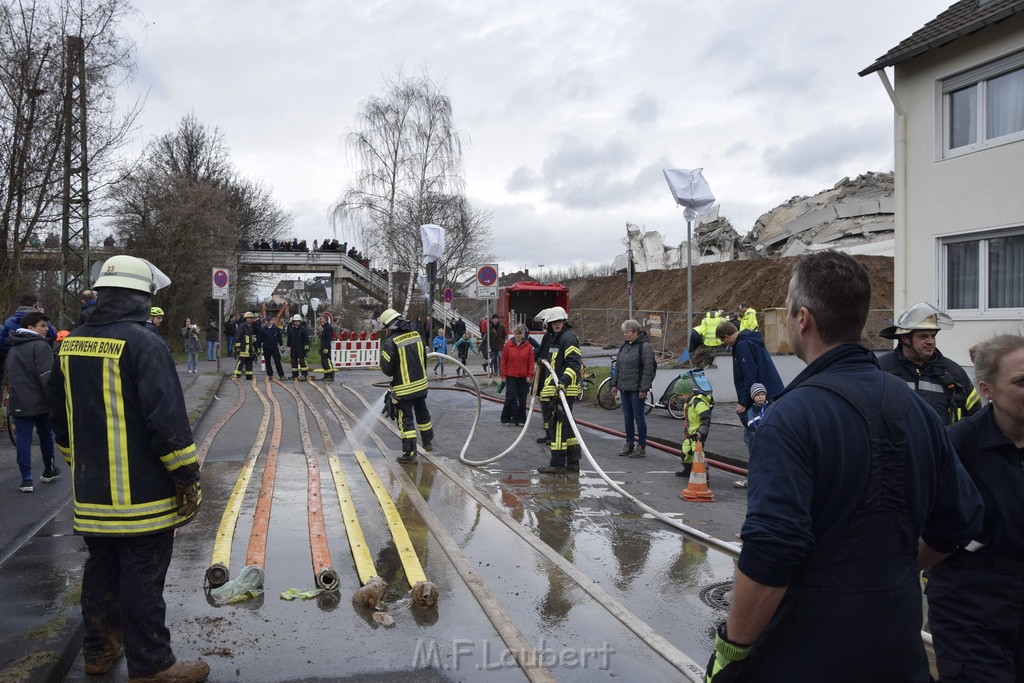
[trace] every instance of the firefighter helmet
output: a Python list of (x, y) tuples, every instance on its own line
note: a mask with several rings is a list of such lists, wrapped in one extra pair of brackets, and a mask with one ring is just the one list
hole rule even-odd
[(141, 291), (151, 295), (161, 288), (170, 284), (170, 279), (151, 263), (144, 259), (126, 255), (116, 255), (105, 261), (101, 268), (101, 272), (94, 286), (95, 288), (116, 287)]
[(243, 318), (244, 319), (254, 318), (256, 317), (254, 313), (248, 311), (244, 313)]
[(291, 319), (292, 322), (302, 322), (303, 318), (300, 314), (294, 314)]
[(387, 327), (399, 318), (400, 314), (395, 310), (391, 308), (387, 308), (378, 318), (378, 321), (382, 326)]
[(564, 321), (568, 321), (568, 316), (564, 308), (560, 306), (558, 306), (547, 309), (547, 314), (545, 322), (547, 324), (555, 322)]
[(936, 330), (949, 329), (953, 327), (953, 321), (947, 314), (926, 302), (919, 302), (902, 312), (896, 321), (896, 325), (885, 328), (879, 332), (879, 336), (890, 339), (897, 339), (903, 335), (909, 334), (916, 330)]

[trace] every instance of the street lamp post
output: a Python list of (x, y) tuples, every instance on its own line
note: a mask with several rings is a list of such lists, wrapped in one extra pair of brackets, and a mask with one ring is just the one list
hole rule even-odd
[(684, 169), (664, 169), (663, 173), (677, 204), (684, 207), (684, 216), (687, 226), (687, 325), (693, 325), (692, 304), (692, 224), (695, 219), (713, 206), (715, 199), (709, 185), (702, 174), (702, 168), (692, 170)]

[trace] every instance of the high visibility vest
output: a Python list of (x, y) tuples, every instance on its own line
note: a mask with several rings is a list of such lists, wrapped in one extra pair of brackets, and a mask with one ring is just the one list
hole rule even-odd
[(703, 344), (708, 347), (715, 347), (721, 345), (722, 341), (717, 338), (716, 331), (718, 326), (723, 320), (716, 311), (713, 315), (709, 312), (702, 321), (698, 331), (702, 334)]
[(740, 318), (739, 331), (746, 330), (757, 331), (758, 327), (757, 316), (757, 311), (751, 307), (745, 310)]

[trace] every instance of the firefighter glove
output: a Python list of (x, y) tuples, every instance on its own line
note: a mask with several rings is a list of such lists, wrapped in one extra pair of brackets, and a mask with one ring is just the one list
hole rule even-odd
[(729, 640), (726, 633), (726, 625), (723, 621), (718, 627), (715, 639), (715, 650), (708, 663), (706, 673), (706, 683), (732, 683), (742, 680), (748, 664), (747, 659), (752, 645), (741, 645)]
[(384, 400), (384, 406), (381, 414), (393, 421), (397, 419), (397, 402), (392, 392), (388, 391), (385, 395)]
[(688, 437), (691, 441), (696, 442), (701, 442), (704, 440), (703, 439), (699, 433), (694, 433), (688, 436)]
[(198, 508), (201, 500), (201, 494), (200, 481), (188, 484), (175, 483), (176, 495), (178, 507), (177, 516), (188, 517), (194, 515)]

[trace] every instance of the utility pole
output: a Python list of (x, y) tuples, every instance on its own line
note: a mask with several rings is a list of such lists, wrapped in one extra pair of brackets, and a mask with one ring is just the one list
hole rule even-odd
[(60, 325), (68, 330), (77, 316), (70, 310), (77, 303), (81, 291), (90, 288), (88, 163), (86, 113), (87, 109), (84, 45), (82, 37), (67, 35), (66, 40), (66, 58), (64, 69), (63, 112), (64, 146), (63, 183)]
[(628, 309), (628, 318), (633, 320), (633, 298), (634, 266), (633, 253), (629, 229), (629, 224), (627, 220), (626, 227), (627, 253), (627, 266), (626, 270), (627, 280)]

